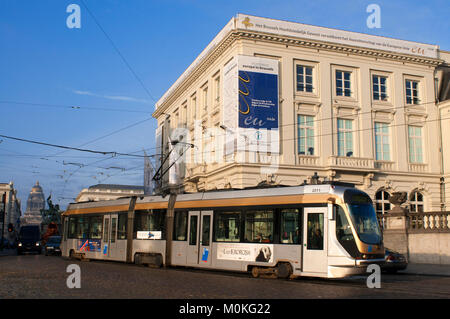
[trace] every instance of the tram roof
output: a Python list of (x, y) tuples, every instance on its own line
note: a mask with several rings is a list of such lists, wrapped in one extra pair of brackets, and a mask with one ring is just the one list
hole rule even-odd
[[(331, 193), (341, 195), (349, 186), (343, 185), (321, 184), (316, 185), (292, 186), (248, 189), (236, 190), (219, 190), (204, 192), (177, 194), (176, 203), (182, 202), (197, 201), (219, 200), (262, 197), (263, 198), (281, 196), (316, 194), (327, 194)], [(75, 211), (75, 210), (105, 207), (105, 211), (110, 207), (115, 207), (114, 211), (128, 211), (131, 196), (118, 199), (91, 202), (73, 203), (69, 204), (67, 211)], [(136, 201), (137, 206), (146, 204), (155, 203), (161, 204), (161, 208), (168, 206), (169, 196), (147, 195), (145, 196), (139, 196)]]

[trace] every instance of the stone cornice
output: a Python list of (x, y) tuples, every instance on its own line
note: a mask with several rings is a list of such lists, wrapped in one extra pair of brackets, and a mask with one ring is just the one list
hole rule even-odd
[(374, 58), (381, 58), (398, 62), (411, 63), (429, 66), (436, 67), (443, 62), (443, 60), (426, 57), (423, 57), (373, 49), (359, 47), (355, 47), (334, 43), (324, 42), (271, 34), (253, 31), (238, 30), (230, 31), (224, 38), (211, 52), (186, 78), (161, 104), (152, 114), (153, 118), (158, 118), (176, 98), (196, 80), (200, 77), (203, 72), (227, 49), (237, 40), (244, 39), (299, 47), (336, 52)]
[(284, 36), (280, 36), (272, 34), (250, 31), (236, 31), (238, 38), (249, 38), (249, 39), (275, 43), (281, 43), (286, 45), (290, 45), (331, 51), (373, 57), (412, 63), (423, 64), (431, 66), (436, 66), (442, 63), (443, 60), (426, 57), (423, 57), (392, 52), (360, 47), (353, 47), (335, 43), (324, 42), (313, 40), (309, 40)]

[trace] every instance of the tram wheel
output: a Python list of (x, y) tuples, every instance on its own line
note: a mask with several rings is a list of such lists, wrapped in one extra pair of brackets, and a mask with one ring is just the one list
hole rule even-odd
[(289, 278), (292, 273), (292, 268), (290, 264), (288, 263), (280, 263), (276, 268), (275, 272), (277, 277), (281, 279), (284, 279)]
[(259, 275), (259, 271), (258, 267), (252, 267), (251, 272), (253, 278), (258, 278), (260, 274)]

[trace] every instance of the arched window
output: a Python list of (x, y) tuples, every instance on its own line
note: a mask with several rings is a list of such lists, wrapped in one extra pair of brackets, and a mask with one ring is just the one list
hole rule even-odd
[(424, 197), (422, 193), (416, 190), (412, 192), (410, 196), (410, 211), (413, 212), (423, 212), (424, 210)]
[(375, 195), (375, 208), (377, 215), (381, 215), (388, 212), (391, 208), (391, 204), (389, 201), (390, 195), (387, 191), (383, 190), (379, 190)]
[(385, 218), (382, 216), (386, 213), (391, 209), (391, 203), (389, 202), (390, 194), (386, 191), (382, 189), (378, 191), (375, 195), (375, 208), (377, 216), (380, 225), (384, 230), (385, 226)]

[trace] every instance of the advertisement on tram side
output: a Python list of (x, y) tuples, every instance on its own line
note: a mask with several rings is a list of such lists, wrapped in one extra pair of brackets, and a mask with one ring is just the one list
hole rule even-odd
[(269, 263), (273, 262), (273, 245), (269, 244), (239, 244), (225, 243), (223, 244), (218, 244), (217, 249), (217, 259), (228, 260), (250, 261), (257, 262), (265, 262)]

